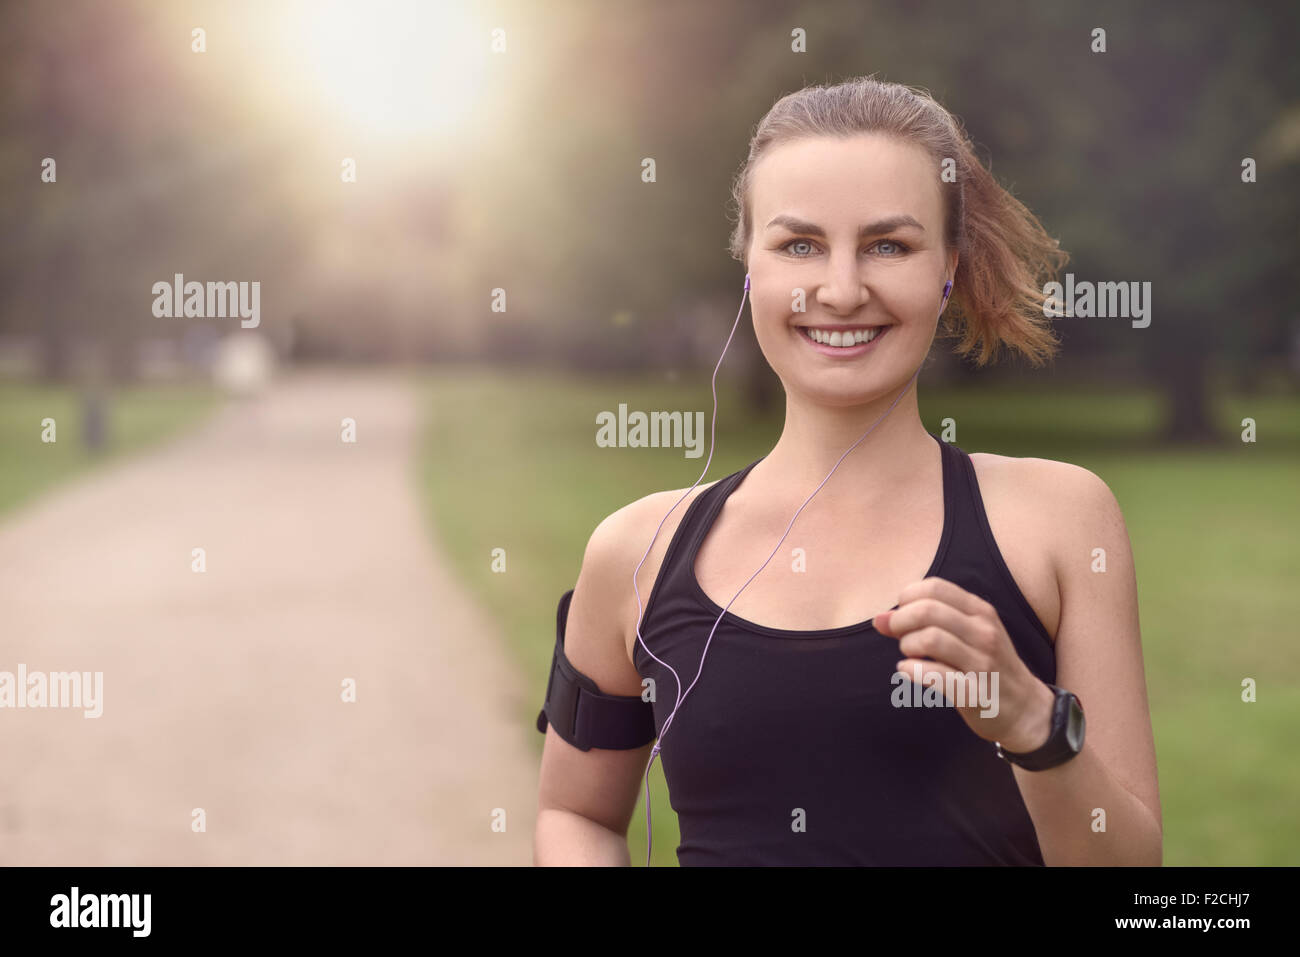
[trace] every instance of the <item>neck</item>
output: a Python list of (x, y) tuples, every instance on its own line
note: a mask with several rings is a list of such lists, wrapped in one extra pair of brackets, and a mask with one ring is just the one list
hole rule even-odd
[[(751, 473), (780, 498), (804, 500), (834, 469), (834, 473), (817, 495), (818, 500), (852, 495), (868, 501), (887, 497), (920, 473), (936, 454), (935, 442), (922, 425), (917, 404), (916, 383), (912, 383), (900, 400), (902, 386), (869, 403), (851, 407), (829, 407), (788, 392), (785, 422), (779, 441)], [(897, 404), (885, 414), (897, 398)]]

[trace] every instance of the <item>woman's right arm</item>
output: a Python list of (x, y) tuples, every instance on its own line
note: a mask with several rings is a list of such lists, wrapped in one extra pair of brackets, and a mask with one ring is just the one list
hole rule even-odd
[[(585, 752), (567, 743), (548, 725), (546, 732), (539, 779), (539, 798), (534, 840), (534, 865), (631, 865), (626, 835), (653, 743), (631, 750), (591, 749)], [(641, 678), (627, 657), (627, 640), (635, 623), (636, 601), (631, 575), (646, 547), (637, 522), (643, 499), (608, 516), (591, 534), (570, 602), (564, 638), (565, 655), (576, 669), (592, 679), (604, 694), (641, 695)], [(648, 597), (647, 564), (637, 581), (643, 606)], [(639, 542), (635, 557), (630, 553)]]

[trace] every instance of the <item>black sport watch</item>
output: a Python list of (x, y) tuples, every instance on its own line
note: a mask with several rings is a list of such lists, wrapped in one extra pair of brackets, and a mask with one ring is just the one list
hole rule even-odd
[(1064, 763), (1078, 754), (1083, 747), (1085, 732), (1085, 720), (1081, 702), (1073, 693), (1053, 685), (1048, 685), (1055, 695), (1050, 736), (1046, 743), (1034, 751), (1026, 753), (1015, 753), (1004, 750), (999, 742), (995, 742), (996, 754), (1009, 762), (1031, 771), (1046, 770)]

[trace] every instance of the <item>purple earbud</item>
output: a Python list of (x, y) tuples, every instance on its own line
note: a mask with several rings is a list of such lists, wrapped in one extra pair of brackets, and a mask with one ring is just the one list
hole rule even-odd
[(750, 287), (750, 277), (748, 272), (745, 277), (744, 285), (744, 289), (749, 291)]
[(945, 283), (943, 298), (945, 303), (950, 293), (954, 283), (950, 280)]

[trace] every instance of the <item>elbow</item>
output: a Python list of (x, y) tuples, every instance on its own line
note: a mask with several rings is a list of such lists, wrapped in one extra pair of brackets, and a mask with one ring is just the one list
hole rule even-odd
[(621, 835), (599, 823), (574, 812), (557, 808), (544, 808), (539, 811), (535, 829), (533, 847), (533, 866), (631, 866), (630, 855), (625, 834)]

